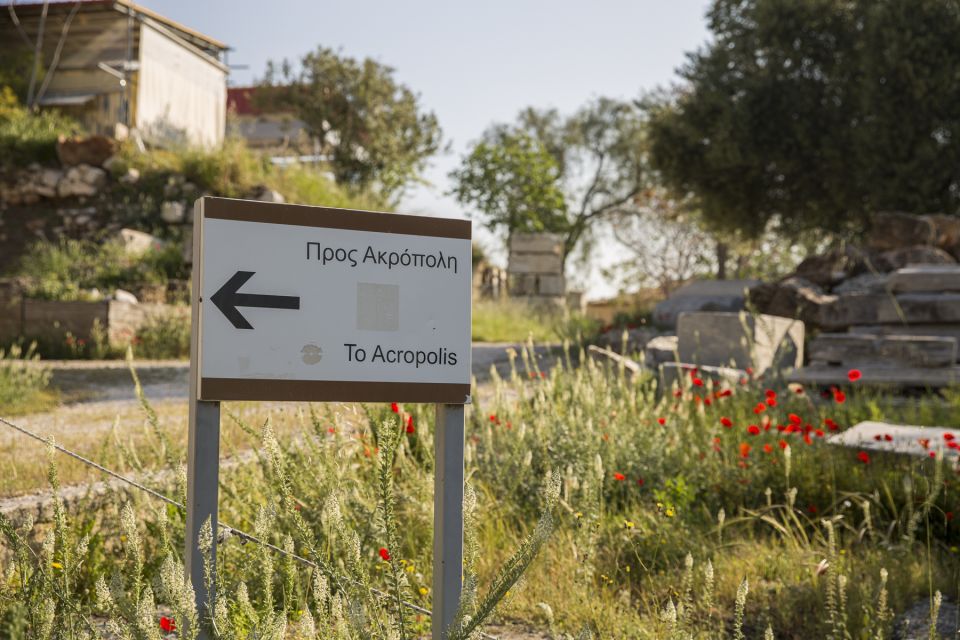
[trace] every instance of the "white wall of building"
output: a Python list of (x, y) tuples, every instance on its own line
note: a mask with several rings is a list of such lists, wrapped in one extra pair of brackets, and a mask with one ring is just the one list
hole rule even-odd
[(226, 70), (204, 55), (194, 52), (148, 24), (141, 26), (140, 48), (140, 68), (137, 81), (136, 124), (147, 140), (166, 141), (180, 140), (204, 146), (216, 146), (223, 142), (226, 119)]

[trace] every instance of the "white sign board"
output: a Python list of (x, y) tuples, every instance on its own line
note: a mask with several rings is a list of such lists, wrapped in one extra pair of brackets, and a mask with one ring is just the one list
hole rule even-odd
[(469, 403), (471, 360), (471, 229), (469, 221), (211, 198), (199, 200), (195, 217), (195, 259), (200, 295), (194, 336), (198, 336), (198, 398), (204, 400), (391, 401)]

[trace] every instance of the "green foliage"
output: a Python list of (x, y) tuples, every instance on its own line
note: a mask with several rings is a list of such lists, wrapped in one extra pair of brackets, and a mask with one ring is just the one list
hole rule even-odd
[(320, 171), (309, 166), (296, 164), (284, 167), (275, 166), (264, 156), (249, 148), (242, 139), (228, 137), (219, 148), (177, 147), (170, 149), (153, 149), (143, 154), (131, 144), (120, 146), (119, 160), (113, 169), (116, 175), (122, 175), (131, 167), (141, 172), (141, 178), (137, 184), (126, 188), (132, 198), (146, 191), (158, 202), (163, 198), (163, 190), (172, 176), (181, 176), (204, 192), (223, 197), (246, 198), (257, 189), (265, 187), (276, 190), (290, 203), (361, 209), (379, 209), (384, 207), (383, 201), (366, 191), (338, 186)]
[(137, 331), (131, 342), (137, 357), (151, 359), (181, 359), (188, 358), (190, 354), (191, 323), (189, 307), (175, 307), (165, 312), (150, 316), (146, 321)]
[(8, 417), (27, 411), (36, 411), (48, 408), (55, 398), (47, 390), (50, 379), (50, 369), (40, 364), (35, 345), (31, 344), (26, 350), (14, 344), (7, 350), (0, 349), (0, 417)]
[(960, 161), (960, 116), (955, 108), (960, 96), (954, 73), (960, 62), (960, 12), (954, 2), (874, 0), (789, 2), (781, 0), (716, 0), (707, 16), (714, 41), (692, 55), (680, 72), (686, 84), (676, 94), (649, 99), (652, 163), (675, 192), (695, 195), (698, 206), (712, 225), (756, 237), (772, 223), (787, 232), (821, 229), (843, 232), (862, 230), (868, 213), (879, 210), (960, 213), (960, 194), (952, 167)]
[(491, 231), (522, 232), (563, 232), (567, 230), (566, 206), (559, 182), (559, 168), (554, 159), (539, 141), (523, 131), (498, 130), (489, 135), (490, 140), (482, 140), (474, 146), (460, 168), (450, 174), (456, 185), (452, 193), (460, 203), (474, 208), (484, 215), (486, 225)]
[(474, 144), (459, 168), (449, 175), (455, 184), (452, 194), (463, 204), (474, 208), (484, 215), (490, 229), (505, 229), (508, 235), (515, 231), (552, 231), (564, 234), (564, 259), (569, 255), (599, 219), (629, 210), (649, 180), (644, 151), (643, 121), (639, 110), (632, 104), (602, 97), (586, 105), (570, 117), (563, 118), (554, 110), (540, 111), (530, 108), (521, 112), (515, 124), (498, 124), (489, 128), (482, 140)]
[(149, 250), (141, 256), (128, 255), (119, 239), (99, 243), (89, 240), (61, 239), (60, 243), (39, 242), (32, 245), (22, 260), (19, 274), (26, 279), (26, 296), (34, 298), (52, 300), (91, 300), (91, 289), (97, 289), (101, 295), (108, 294), (117, 288), (132, 289), (146, 283), (163, 283), (172, 278), (184, 278), (185, 270), (178, 247), (172, 244)]
[[(659, 397), (653, 381), (569, 352), (561, 365), (540, 377), (530, 350), (522, 350), (509, 373), (478, 389), (467, 411), (464, 600), (452, 637), (467, 637), (492, 619), (518, 620), (553, 637), (717, 639), (740, 637), (815, 638), (890, 638), (893, 615), (929, 597), (934, 606), (957, 595), (960, 531), (952, 516), (960, 496), (947, 460), (873, 453), (867, 465), (857, 459), (856, 451), (830, 445), (812, 430), (830, 417), (844, 427), (880, 414), (892, 422), (942, 425), (958, 412), (956, 392), (939, 402), (896, 404), (888, 395), (853, 386), (844, 403), (827, 402), (771, 380), (724, 385), (684, 383)], [(52, 525), (0, 521), (6, 563), (0, 571), (0, 636), (14, 638), (43, 631), (50, 620), (79, 637), (88, 619), (106, 625), (116, 637), (156, 637), (160, 611), (177, 621), (212, 620), (222, 638), (416, 638), (428, 634), (429, 618), (403, 604), (430, 608), (433, 472), (431, 406), (311, 405), (284, 408), (232, 404), (221, 433), (248, 435), (248, 451), (222, 467), (220, 518), (312, 563), (304, 564), (226, 531), (217, 556), (218, 605), (213, 612), (196, 612), (181, 562), (183, 513), (135, 494), (108, 495), (70, 509), (56, 508)], [(100, 453), (139, 472), (169, 471), (149, 476), (151, 485), (183, 500), (182, 461), (186, 445), (180, 406), (173, 408), (168, 433), (138, 387), (151, 439), (135, 447), (117, 432), (102, 442)], [(810, 433), (777, 431), (792, 413), (811, 425)], [(770, 417), (772, 428), (753, 434), (748, 425)], [(10, 453), (23, 471), (23, 448)], [(50, 483), (58, 489), (58, 471), (51, 467)]]
[[(358, 60), (341, 55), (329, 48), (320, 47), (301, 58), (299, 71), (294, 72), (290, 64), (285, 61), (279, 70), (270, 62), (264, 84), (271, 89), (263, 92), (260, 98), (281, 107), (291, 107), (306, 124), (311, 135), (319, 139), (322, 152), (330, 156), (330, 165), (338, 183), (362, 190), (372, 190), (386, 201), (395, 201), (402, 193), (403, 188), (418, 177), (427, 160), (440, 147), (441, 133), (436, 115), (423, 111), (416, 93), (394, 79), (394, 70), (371, 59)], [(283, 86), (274, 86), (274, 82), (281, 82)]]
[(48, 163), (56, 161), (56, 143), (58, 136), (76, 133), (80, 128), (76, 122), (62, 115), (57, 110), (46, 110), (33, 114), (19, 104), (13, 92), (9, 87), (0, 85), (0, 169), (7, 169), (26, 165), (33, 162)]

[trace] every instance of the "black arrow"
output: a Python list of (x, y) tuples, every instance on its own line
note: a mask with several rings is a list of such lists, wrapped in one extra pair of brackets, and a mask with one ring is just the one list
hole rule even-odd
[(238, 271), (210, 298), (213, 303), (237, 329), (253, 329), (253, 327), (242, 314), (238, 311), (237, 307), (246, 307), (299, 310), (300, 306), (300, 298), (296, 296), (263, 295), (255, 294), (240, 294), (239, 290), (256, 272)]

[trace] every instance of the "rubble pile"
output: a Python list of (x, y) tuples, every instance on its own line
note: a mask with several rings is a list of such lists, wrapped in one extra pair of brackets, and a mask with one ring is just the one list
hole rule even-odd
[(809, 365), (790, 374), (792, 381), (820, 385), (848, 384), (847, 373), (852, 367), (861, 372), (864, 383), (906, 387), (936, 388), (960, 381), (957, 345), (960, 335), (960, 218), (942, 215), (917, 216), (899, 213), (876, 214), (864, 247), (847, 246), (803, 261), (792, 275), (778, 282), (758, 285), (749, 291), (749, 303), (762, 313), (800, 319), (817, 335), (808, 343)]

